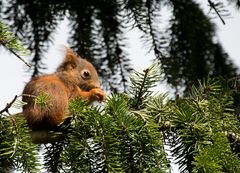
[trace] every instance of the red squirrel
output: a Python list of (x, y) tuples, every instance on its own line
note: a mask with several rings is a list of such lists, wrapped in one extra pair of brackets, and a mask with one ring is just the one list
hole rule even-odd
[[(23, 96), (22, 100), (27, 103), (23, 107), (23, 114), (26, 119), (28, 124), (31, 129), (50, 129), (55, 127), (61, 123), (65, 120), (68, 114), (68, 105), (70, 100), (80, 97), (90, 103), (94, 101), (103, 101), (105, 98), (105, 93), (100, 87), (99, 79), (96, 70), (92, 64), (86, 60), (82, 58), (75, 53), (69, 48), (66, 48), (66, 55), (64, 61), (60, 64), (55, 73), (32, 78), (26, 85), (23, 91)], [(35, 103), (35, 98), (44, 93), (49, 96), (49, 102), (46, 107), (39, 105)]]

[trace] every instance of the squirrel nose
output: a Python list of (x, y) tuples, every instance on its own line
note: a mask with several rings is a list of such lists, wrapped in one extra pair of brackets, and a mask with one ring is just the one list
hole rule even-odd
[(91, 89), (96, 88), (101, 88), (100, 84), (101, 83), (92, 81), (90, 84), (90, 86), (93, 88)]

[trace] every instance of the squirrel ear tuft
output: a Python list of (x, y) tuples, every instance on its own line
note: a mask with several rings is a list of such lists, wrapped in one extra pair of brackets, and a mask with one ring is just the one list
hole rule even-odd
[(74, 52), (73, 51), (71, 48), (65, 47), (66, 51), (64, 60), (57, 69), (57, 71), (63, 71), (70, 70), (74, 68), (76, 68), (77, 64), (78, 64), (80, 56), (79, 58), (78, 55)]

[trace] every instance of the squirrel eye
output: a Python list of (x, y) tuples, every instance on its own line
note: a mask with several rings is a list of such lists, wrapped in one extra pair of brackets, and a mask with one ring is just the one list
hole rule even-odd
[(90, 72), (87, 70), (83, 70), (82, 72), (82, 76), (85, 80), (86, 79), (90, 78)]

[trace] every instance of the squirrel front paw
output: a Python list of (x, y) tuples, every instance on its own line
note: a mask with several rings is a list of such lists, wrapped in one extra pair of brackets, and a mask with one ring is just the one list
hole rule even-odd
[(100, 101), (100, 102), (105, 100), (106, 98), (105, 92), (100, 88), (94, 88), (90, 90), (91, 94), (90, 95), (90, 100), (93, 101)]

